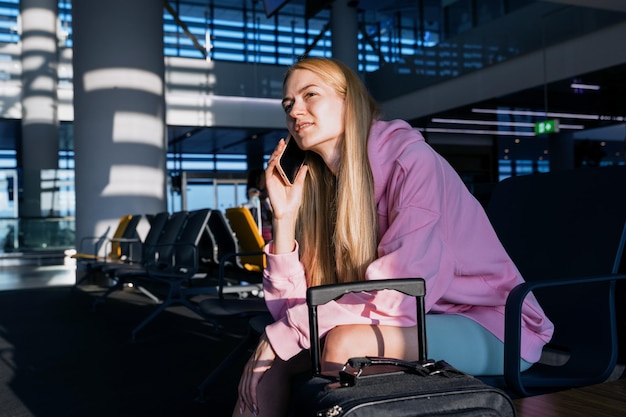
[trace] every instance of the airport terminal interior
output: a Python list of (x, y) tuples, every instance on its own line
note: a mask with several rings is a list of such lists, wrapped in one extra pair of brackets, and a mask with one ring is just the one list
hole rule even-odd
[[(598, 2), (577, 0), (532, 1), (528, 0), (402, 0), (380, 1), (347, 2), (356, 10), (355, 65), (387, 118), (403, 118), (422, 133), (428, 142), (450, 162), (479, 199), (487, 199), (491, 185), (507, 177), (577, 166), (624, 164), (625, 111), (625, 68), (619, 35), (626, 16), (625, 6), (619, 0)], [(219, 120), (206, 109), (237, 100), (274, 109), (281, 96), (281, 78), (288, 65), (301, 56), (333, 56), (332, 10), (330, 1), (177, 0), (164, 2), (163, 19), (167, 121), (167, 209), (225, 208), (245, 202), (245, 171), (262, 165), (280, 137), (286, 133), (280, 113), (271, 109), (271, 121)], [(22, 143), (20, 0), (2, 2), (0, 36), (1, 72), (0, 145), (0, 216), (4, 253), (64, 249), (75, 244), (75, 179), (72, 96), (72, 1), (58, 1), (57, 104), (58, 165), (40, 172), (43, 190), (40, 211), (25, 211), (22, 182), (24, 167)], [(23, 239), (23, 229), (55, 229), (54, 236)], [(543, 131), (545, 125), (559, 132)]]
[[(89, 29), (77, 23), (93, 0), (0, 0), (0, 293), (21, 300), (19, 291), (57, 289), (73, 294), (72, 306), (94, 310), (103, 291), (119, 283), (122, 291), (109, 297), (125, 306), (120, 310), (135, 318), (167, 299), (134, 282), (113, 281), (98, 272), (76, 296), (76, 283), (91, 273), (82, 246), (89, 239), (89, 256), (108, 257), (116, 250), (142, 251), (140, 242), (147, 237), (157, 206), (167, 213), (212, 211), (225, 213), (246, 203), (248, 171), (264, 167), (277, 142), (287, 134), (281, 102), (283, 76), (290, 65), (305, 56), (338, 58), (356, 71), (380, 106), (385, 119), (405, 119), (451, 164), (472, 194), (486, 207), (497, 184), (510, 178), (565, 171), (625, 167), (626, 159), (626, 0), (163, 0), (159, 26), (124, 18), (126, 11), (142, 14), (123, 0), (107, 1), (111, 11)], [(133, 212), (119, 213), (113, 206), (80, 220), (81, 195), (104, 196), (144, 172), (137, 168), (87, 184), (90, 169), (76, 161), (89, 150), (76, 101), (85, 99), (74, 87), (85, 88), (89, 78), (75, 79), (83, 69), (76, 52), (88, 50), (74, 27), (108, 35), (112, 43), (123, 44), (118, 37), (134, 34), (127, 26), (156, 28), (160, 38), (148, 49), (162, 48), (162, 126), (156, 126), (164, 141), (159, 151), (163, 191), (157, 204), (142, 212), (140, 197), (129, 192)], [(161, 364), (184, 383), (169, 388), (179, 408), (168, 408), (159, 397), (144, 411), (130, 399), (136, 387), (138, 398), (148, 401), (147, 384), (129, 377), (120, 391), (111, 391), (107, 378), (94, 384), (105, 395), (123, 396), (124, 411), (110, 403), (99, 411), (87, 404), (99, 397), (91, 393), (78, 400), (67, 415), (230, 415), (232, 379), (215, 390), (217, 412), (195, 392), (210, 369), (247, 337), (248, 319), (236, 321), (232, 333), (189, 312), (184, 305), (217, 295), (218, 262), (204, 270), (209, 273), (188, 288), (189, 299), (168, 308), (177, 317), (167, 319), (191, 341), (203, 334), (199, 346), (221, 352), (197, 370), (191, 362), (204, 355), (197, 345), (184, 363), (185, 350), (172, 342), (172, 329), (157, 337), (153, 321), (140, 332), (148, 334), (145, 344), (128, 342), (128, 331), (139, 331), (119, 317), (102, 332), (113, 337), (151, 379), (161, 377), (151, 362), (174, 348), (178, 357), (175, 371)], [(9, 370), (5, 379), (0, 371), (0, 401), (10, 401), (0, 416), (52, 417), (63, 408), (63, 399), (85, 395), (78, 383), (55, 388), (52, 400), (42, 385), (29, 392), (32, 374), (18, 373), (16, 342), (9, 334), (13, 324), (1, 322), (0, 366)], [(134, 236), (113, 235), (125, 215), (143, 214)], [(123, 380), (133, 365), (111, 358), (95, 367), (104, 373), (109, 365)], [(114, 151), (101, 155), (112, 166), (132, 166), (138, 159)], [(618, 326), (625, 341), (624, 286), (617, 286)], [(626, 355), (622, 346), (609, 380), (622, 379)], [(38, 131), (54, 139), (42, 142), (40, 153), (48, 153), (43, 169), (33, 143)], [(121, 72), (120, 85), (149, 86), (149, 81)], [(36, 38), (53, 39), (52, 50), (31, 48)], [(261, 286), (231, 294), (262, 299)], [(105, 357), (119, 345), (104, 345), (94, 350)], [(151, 118), (135, 119), (145, 130), (154, 127)], [(610, 273), (626, 273), (622, 257)], [(93, 317), (86, 312), (79, 325), (88, 328)], [(71, 353), (84, 361), (88, 354), (74, 347)], [(79, 364), (68, 365), (77, 376), (85, 377)], [(100, 59), (96, 51), (89, 51), (90, 65)], [(623, 194), (624, 183), (615, 183), (615, 194)], [(101, 126), (94, 125), (94, 138), (102, 137)], [(93, 328), (88, 340), (103, 338)], [(113, 308), (105, 301), (100, 308), (109, 314)], [(61, 347), (50, 359), (63, 357)], [(54, 109), (50, 120), (44, 121), (49, 108)], [(102, 53), (102, 63), (114, 56)], [(33, 70), (32, 62), (46, 62)], [(205, 283), (214, 290), (203, 293)], [(217, 243), (210, 247), (217, 257)], [(520, 416), (532, 415), (519, 408)]]

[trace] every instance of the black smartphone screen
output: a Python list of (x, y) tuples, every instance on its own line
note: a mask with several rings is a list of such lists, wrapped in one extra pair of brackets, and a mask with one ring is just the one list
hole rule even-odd
[(288, 183), (293, 184), (298, 171), (303, 164), (306, 156), (306, 151), (299, 148), (295, 140), (290, 137), (287, 141), (286, 147), (280, 158), (279, 162), (281, 174)]

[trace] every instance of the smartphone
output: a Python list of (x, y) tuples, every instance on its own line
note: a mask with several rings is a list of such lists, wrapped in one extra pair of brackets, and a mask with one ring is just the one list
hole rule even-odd
[(292, 185), (299, 170), (304, 163), (307, 152), (299, 148), (295, 140), (290, 135), (286, 141), (286, 146), (279, 160), (278, 167), (279, 172), (283, 179), (288, 184)]

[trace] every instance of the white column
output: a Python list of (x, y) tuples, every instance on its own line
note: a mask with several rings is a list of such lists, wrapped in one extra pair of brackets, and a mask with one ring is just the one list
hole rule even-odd
[(114, 230), (120, 216), (127, 214), (150, 214), (166, 210), (166, 138), (164, 82), (163, 31), (163, 2), (151, 0), (73, 0), (74, 131), (76, 210), (76, 237), (78, 245), (80, 237), (99, 235), (110, 225)]
[(39, 217), (43, 215), (56, 214), (45, 210), (41, 203), (42, 199), (41, 170), (58, 169), (58, 155), (59, 141), (57, 107), (57, 86), (58, 82), (57, 69), (58, 64), (57, 29), (57, 0), (21, 0), (22, 88), (22, 135), (18, 150), (19, 163), (22, 170), (22, 199), (19, 206), (19, 217)]

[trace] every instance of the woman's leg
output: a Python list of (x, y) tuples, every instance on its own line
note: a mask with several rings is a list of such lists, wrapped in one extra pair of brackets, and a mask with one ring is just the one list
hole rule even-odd
[[(503, 375), (504, 345), (497, 337), (473, 320), (457, 314), (426, 314), (426, 323), (428, 356), (434, 359), (442, 359), (461, 371), (475, 376), (488, 375)], [(520, 358), (520, 368), (523, 372), (532, 365)]]
[[(291, 378), (310, 369), (311, 362), (309, 352), (303, 351), (286, 362), (277, 357), (272, 366), (263, 376), (260, 381), (257, 389), (258, 411), (255, 417), (278, 417), (286, 415), (291, 393)], [(252, 417), (255, 415), (249, 410), (240, 410), (238, 405), (242, 402), (238, 399), (232, 417)]]
[(333, 328), (326, 336), (322, 358), (322, 371), (327, 372), (339, 371), (350, 357), (369, 356), (383, 356), (407, 360), (418, 360), (418, 348), (416, 327), (402, 327), (375, 325), (345, 325)]
[[(447, 314), (427, 314), (426, 322), (428, 357), (437, 360), (443, 359), (461, 371), (475, 376), (486, 375), (503, 375), (504, 343), (475, 321), (459, 315)], [(349, 357), (370, 356), (384, 356), (407, 360), (418, 360), (417, 332), (415, 327), (404, 328), (388, 326), (358, 325), (347, 325), (334, 328), (327, 334), (322, 360), (322, 369), (326, 372), (339, 371)], [(520, 358), (520, 368), (523, 372), (532, 365)]]

